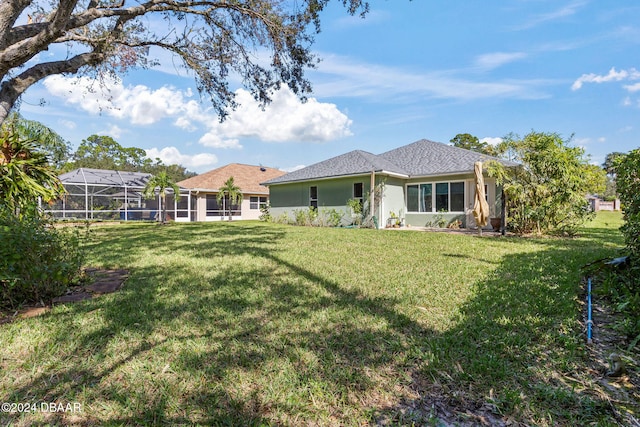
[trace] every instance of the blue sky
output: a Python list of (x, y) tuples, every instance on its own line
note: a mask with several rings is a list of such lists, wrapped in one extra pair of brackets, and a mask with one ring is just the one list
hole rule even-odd
[(585, 149), (594, 163), (601, 163), (608, 152), (625, 151), (640, 147), (640, 70), (640, 3), (634, 0), (608, 2), (598, 1), (519, 0), (497, 1), (370, 0), (371, 11), (365, 19), (349, 16), (337, 0), (323, 13), (322, 32), (317, 36), (314, 51), (322, 60), (317, 69), (307, 73), (315, 89), (308, 103), (302, 104), (285, 89), (263, 113), (240, 87), (237, 89), (242, 107), (221, 125), (205, 101), (201, 103), (190, 75), (173, 67), (171, 58), (161, 52), (154, 53), (163, 64), (155, 70), (131, 71), (119, 81), (110, 82), (109, 97), (100, 91), (87, 92), (88, 81), (58, 76), (31, 88), (24, 96), (21, 111), (25, 117), (43, 122), (76, 146), (92, 134), (110, 135), (124, 146), (143, 147), (151, 157), (160, 157), (166, 163), (179, 163), (193, 171), (202, 172), (234, 162), (261, 165), (291, 170), (359, 148), (377, 154), (424, 138), (447, 143), (458, 133), (469, 133), (493, 143), (512, 131), (522, 136), (532, 130), (557, 133)]

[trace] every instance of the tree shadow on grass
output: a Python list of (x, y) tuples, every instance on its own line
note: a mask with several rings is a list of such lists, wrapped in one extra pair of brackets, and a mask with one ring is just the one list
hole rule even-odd
[[(276, 244), (287, 232), (281, 228), (234, 224), (230, 227), (156, 228), (152, 233), (110, 234), (104, 244), (92, 243), (95, 260), (120, 265), (140, 247), (158, 252), (192, 253), (194, 257), (215, 260), (216, 271), (194, 271), (187, 265), (136, 267), (122, 292), (67, 308), (63, 313), (54, 313), (41, 322), (52, 330), (38, 345), (33, 358), (53, 362), (18, 380), (5, 401), (69, 401), (82, 398), (86, 412), (80, 422), (119, 425), (153, 425), (191, 423), (210, 425), (391, 424), (426, 424), (438, 418), (480, 424), (477, 415), (502, 422), (502, 416), (533, 424), (591, 422), (607, 416), (606, 404), (570, 382), (583, 353), (575, 314), (579, 267), (589, 259), (588, 245), (579, 257), (569, 259), (565, 242), (552, 240), (540, 243), (541, 251), (506, 256), (492, 276), (479, 284), (475, 297), (464, 305), (456, 326), (444, 332), (432, 331), (399, 310), (397, 298), (369, 296), (284, 257)], [(238, 268), (232, 261), (239, 256), (252, 256), (256, 263)], [(54, 422), (68, 423), (67, 414), (57, 414)], [(52, 360), (42, 355), (50, 350)]]
[(477, 294), (463, 305), (456, 327), (430, 337), (433, 359), (412, 372), (420, 396), (382, 412), (383, 416), (400, 423), (421, 422), (435, 410), (440, 412), (443, 419), (463, 425), (509, 425), (514, 422), (526, 425), (586, 425), (612, 422), (616, 419), (609, 400), (594, 387), (593, 371), (585, 369), (588, 364), (579, 300), (581, 294), (581, 267), (592, 260), (611, 255), (616, 249), (607, 249), (595, 234), (579, 240), (555, 239), (540, 239), (532, 242), (540, 248), (533, 253), (516, 253), (505, 256), (491, 276), (477, 284)]

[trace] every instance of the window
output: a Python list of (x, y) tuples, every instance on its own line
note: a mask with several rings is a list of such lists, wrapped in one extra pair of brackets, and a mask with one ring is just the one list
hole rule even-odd
[(433, 208), (432, 195), (432, 184), (420, 184), (420, 212), (431, 212)]
[(454, 182), (450, 184), (450, 205), (449, 210), (453, 212), (463, 212), (465, 204), (464, 201), (464, 182)]
[(363, 187), (363, 183), (354, 183), (353, 188), (353, 198), (359, 200), (362, 204), (364, 191)]
[(310, 187), (309, 196), (309, 203), (310, 207), (313, 207), (317, 209), (318, 205), (318, 195), (317, 186), (312, 186)]
[(267, 197), (250, 196), (250, 209), (255, 210), (259, 209), (263, 207), (267, 204)]
[(444, 182), (442, 183), (429, 183), (408, 185), (406, 190), (407, 198), (407, 211), (410, 212), (464, 212), (465, 190), (465, 182)]
[(449, 200), (449, 183), (436, 183), (436, 211), (439, 212), (444, 211), (448, 211), (449, 205), (448, 206)]
[(358, 201), (359, 204), (361, 208), (363, 207), (364, 197), (364, 190), (363, 183), (354, 183), (353, 186), (353, 199)]
[[(229, 215), (229, 197), (225, 196), (223, 202), (218, 204), (217, 195), (211, 194), (206, 195), (206, 216), (209, 217), (220, 216), (224, 216)], [(231, 206), (232, 215), (237, 216), (241, 215), (241, 210), (240, 205), (235, 204)]]
[(408, 212), (420, 212), (419, 207), (419, 185), (407, 185), (407, 199), (406, 203)]
[(206, 216), (218, 216), (222, 215), (222, 207), (218, 203), (216, 195), (210, 194), (206, 194)]

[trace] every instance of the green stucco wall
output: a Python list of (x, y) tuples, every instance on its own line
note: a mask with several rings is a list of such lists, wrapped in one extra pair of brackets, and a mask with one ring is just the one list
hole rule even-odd
[(318, 208), (323, 207), (345, 207), (348, 200), (353, 197), (353, 183), (362, 183), (365, 194), (370, 191), (370, 175), (365, 176), (311, 181), (304, 182), (274, 185), (270, 186), (270, 200), (272, 208), (297, 208), (309, 206), (309, 190), (311, 186), (316, 186), (318, 190)]
[[(437, 226), (438, 220), (443, 220), (446, 225), (458, 219), (464, 227), (474, 224), (471, 212), (473, 205), (473, 196), (475, 189), (473, 182), (473, 173), (465, 174), (427, 178), (419, 178), (408, 180), (386, 176), (376, 175), (375, 180), (377, 184), (384, 181), (384, 198), (376, 215), (380, 227), (385, 227), (388, 223), (392, 212), (404, 221), (405, 225), (424, 227), (425, 226)], [(371, 175), (363, 176), (274, 185), (270, 186), (270, 192), (271, 214), (276, 218), (286, 213), (293, 219), (293, 211), (300, 209), (307, 209), (309, 205), (309, 188), (316, 185), (318, 191), (318, 209), (335, 209), (348, 215), (350, 211), (346, 206), (346, 201), (353, 197), (353, 183), (362, 182), (366, 201), (370, 188)], [(407, 184), (447, 182), (455, 182), (460, 181), (465, 182), (465, 212), (445, 213), (419, 213), (406, 211), (405, 189)], [(489, 204), (493, 215), (499, 214), (499, 200), (496, 200), (497, 192), (494, 179), (484, 178), (489, 190)]]

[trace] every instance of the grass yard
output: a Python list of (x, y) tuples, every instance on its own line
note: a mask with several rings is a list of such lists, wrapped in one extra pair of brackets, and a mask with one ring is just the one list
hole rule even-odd
[(81, 411), (0, 413), (0, 424), (29, 425), (40, 423), (115, 425), (412, 425), (439, 425), (437, 419), (480, 424), (480, 418), (543, 426), (559, 425), (616, 424), (611, 408), (583, 367), (587, 360), (580, 302), (583, 298), (580, 267), (593, 260), (615, 255), (622, 246), (620, 215), (604, 213), (575, 239), (494, 238), (442, 233), (354, 229), (322, 229), (247, 222), (157, 225), (133, 224), (93, 227), (85, 243), (88, 266), (128, 268), (131, 276), (120, 291), (85, 302), (54, 307), (48, 314), (0, 326), (0, 402), (81, 404)]

